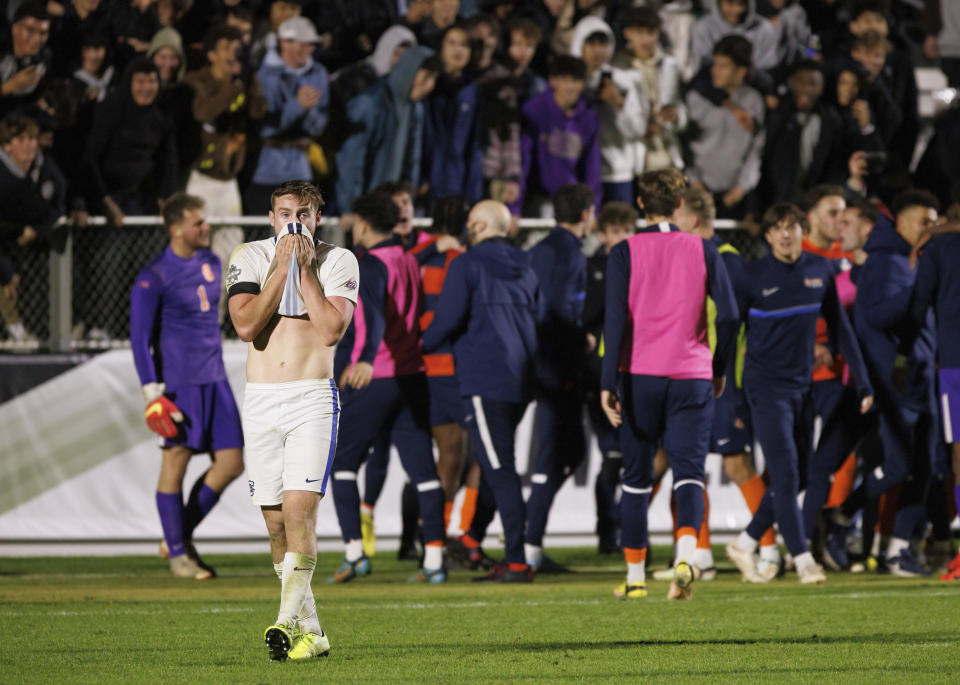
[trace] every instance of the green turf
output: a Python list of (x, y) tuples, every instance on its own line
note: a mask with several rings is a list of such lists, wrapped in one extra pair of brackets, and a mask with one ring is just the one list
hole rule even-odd
[(715, 582), (695, 584), (693, 603), (666, 602), (667, 583), (649, 581), (650, 598), (626, 603), (612, 597), (612, 588), (624, 578), (621, 561), (582, 549), (554, 550), (554, 558), (578, 570), (572, 575), (542, 577), (529, 587), (470, 584), (471, 572), (455, 571), (446, 586), (408, 585), (413, 564), (395, 562), (387, 551), (374, 558), (374, 575), (338, 587), (325, 583), (341, 556), (321, 553), (313, 586), (332, 647), (331, 657), (306, 663), (268, 663), (261, 633), (276, 616), (280, 588), (266, 555), (210, 556), (222, 577), (206, 582), (172, 580), (161, 560), (141, 557), (0, 559), (0, 683), (284, 683), (409, 681), (430, 682), (570, 680), (635, 682), (639, 677), (684, 685), (689, 682), (888, 682), (957, 683), (960, 671), (960, 584), (872, 575), (831, 574), (825, 587), (800, 587), (793, 575), (765, 586), (745, 585), (727, 565)]

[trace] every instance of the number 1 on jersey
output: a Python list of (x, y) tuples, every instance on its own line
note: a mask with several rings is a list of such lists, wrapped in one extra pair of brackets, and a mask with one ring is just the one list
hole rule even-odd
[(203, 284), (198, 286), (197, 291), (200, 303), (200, 309), (203, 313), (210, 310), (210, 303), (208, 299), (205, 287)]

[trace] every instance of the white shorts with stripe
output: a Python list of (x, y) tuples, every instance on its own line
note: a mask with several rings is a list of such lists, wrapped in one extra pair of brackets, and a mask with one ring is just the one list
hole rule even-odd
[(245, 443), (245, 463), (251, 500), (257, 507), (281, 504), (284, 490), (314, 491), (322, 495), (325, 491), (336, 451), (340, 409), (339, 393), (334, 379), (314, 379), (273, 384), (247, 383), (242, 411), (242, 420)]

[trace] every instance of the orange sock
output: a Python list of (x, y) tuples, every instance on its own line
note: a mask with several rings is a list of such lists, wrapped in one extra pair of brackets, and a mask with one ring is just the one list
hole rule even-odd
[(710, 549), (709, 514), (710, 507), (709, 498), (705, 488), (703, 492), (704, 504), (704, 516), (700, 528), (697, 543), (697, 549)]
[(625, 562), (630, 563), (640, 563), (645, 562), (647, 552), (647, 548), (642, 548), (638, 549), (634, 548), (626, 548), (625, 546), (624, 551)]
[[(752, 515), (756, 512), (766, 491), (766, 484), (761, 476), (756, 475), (738, 487), (739, 488)], [(775, 533), (771, 526), (762, 536), (759, 542), (760, 546), (769, 546), (775, 544)]]
[(460, 530), (464, 532), (468, 532), (475, 514), (478, 495), (478, 488), (465, 487), (464, 492), (464, 499), (461, 507), (460, 516)]
[(469, 549), (476, 549), (481, 546), (480, 542), (473, 539), (470, 535), (465, 533), (460, 538), (461, 542)]
[(856, 456), (851, 453), (834, 475), (833, 482), (831, 486), (826, 506), (826, 508), (835, 508), (842, 505), (852, 491), (857, 469)]
[(508, 564), (509, 570), (514, 571), (525, 571), (529, 568), (528, 564), (524, 563), (514, 563), (512, 562)]
[(453, 508), (453, 502), (445, 501), (444, 506), (444, 531), (448, 530), (451, 515)]

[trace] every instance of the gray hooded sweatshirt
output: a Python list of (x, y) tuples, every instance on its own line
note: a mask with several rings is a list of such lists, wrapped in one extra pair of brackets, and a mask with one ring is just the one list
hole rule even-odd
[(758, 15), (755, 10), (755, 0), (747, 0), (747, 9), (743, 21), (736, 25), (729, 24), (720, 13), (719, 8), (715, 7), (694, 24), (692, 43), (692, 58), (696, 70), (712, 61), (713, 47), (720, 39), (729, 34), (737, 34), (746, 37), (753, 45), (753, 64), (756, 69), (767, 70), (776, 67), (779, 61), (778, 46), (780, 34), (770, 21)]

